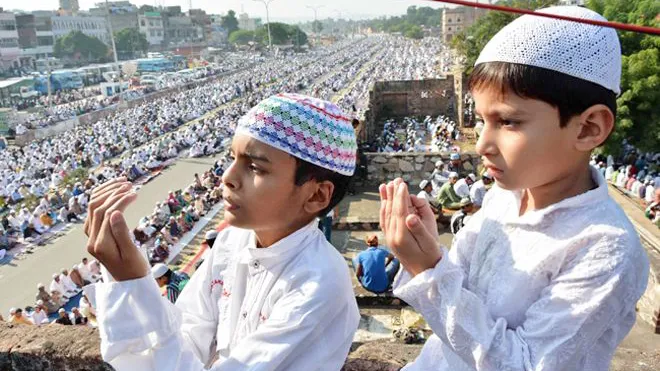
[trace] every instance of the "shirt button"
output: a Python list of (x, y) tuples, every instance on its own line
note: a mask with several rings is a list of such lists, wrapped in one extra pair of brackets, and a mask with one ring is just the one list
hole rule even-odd
[(254, 260), (252, 263), (253, 268), (257, 269), (258, 268), (260, 263), (259, 262), (258, 260)]

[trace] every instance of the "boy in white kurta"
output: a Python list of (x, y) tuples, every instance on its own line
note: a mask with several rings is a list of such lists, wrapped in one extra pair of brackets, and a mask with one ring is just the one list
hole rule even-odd
[[(496, 183), (486, 195), (483, 206), (457, 234), (450, 252), (438, 247), (436, 226), (429, 206), (409, 193), (400, 180), (381, 186), (382, 207), (381, 222), (389, 245), (405, 269), (394, 282), (394, 292), (422, 314), (434, 332), (426, 343), (419, 357), (403, 370), (608, 370), (616, 347), (628, 333), (636, 320), (635, 304), (646, 288), (650, 263), (633, 227), (621, 208), (609, 197), (607, 184), (598, 170), (589, 165), (591, 151), (606, 140), (614, 125), (621, 64), (620, 46), (614, 29), (525, 15), (503, 28), (483, 49), (468, 83), (475, 102), (475, 112), (483, 118), (484, 126), (476, 148)], [(554, 7), (540, 11), (579, 18), (605, 20), (593, 11), (578, 7)]]
[(211, 253), (191, 279), (174, 306), (163, 299), (145, 264), (132, 244), (121, 211), (134, 197), (124, 183), (116, 181), (100, 187), (90, 203), (90, 215), (104, 217), (88, 219), (86, 230), (90, 237), (89, 251), (99, 259), (118, 282), (96, 284), (96, 299), (103, 358), (119, 370), (202, 370), (206, 364), (213, 370), (339, 370), (344, 363), (360, 319), (345, 261), (317, 228), (317, 216), (327, 214), (342, 198), (355, 167), (356, 144), (350, 121), (333, 103), (293, 94), (281, 94), (262, 101), (240, 120), (231, 148), (234, 161), (223, 175), (226, 221), (231, 225), (218, 235)]

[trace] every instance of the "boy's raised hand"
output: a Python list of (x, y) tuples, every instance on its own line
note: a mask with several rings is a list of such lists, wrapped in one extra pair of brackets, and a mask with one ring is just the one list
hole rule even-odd
[(438, 235), (435, 217), (426, 200), (409, 195), (406, 184), (399, 178), (386, 184), (382, 184), (379, 189), (381, 199), (380, 224), (389, 246), (395, 255), (410, 274), (414, 276), (428, 269), (433, 268), (442, 257), (442, 251), (438, 243)]
[(85, 232), (88, 237), (87, 249), (90, 254), (99, 260), (117, 281), (122, 281), (144, 277), (149, 273), (149, 265), (130, 238), (130, 231), (123, 216), (123, 212), (129, 204), (136, 199), (136, 194), (132, 190), (132, 185), (123, 178), (117, 178), (97, 188), (93, 192), (89, 203), (88, 214), (84, 227)]

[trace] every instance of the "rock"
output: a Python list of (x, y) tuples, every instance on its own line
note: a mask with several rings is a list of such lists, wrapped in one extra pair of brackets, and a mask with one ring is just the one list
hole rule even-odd
[(387, 159), (385, 157), (381, 156), (376, 156), (371, 159), (372, 162), (383, 164), (387, 162)]
[(399, 170), (399, 168), (398, 164), (388, 163), (383, 165), (383, 169), (390, 173), (395, 172), (398, 170)]
[(415, 158), (415, 162), (418, 163), (423, 163), (425, 161), (425, 157), (423, 156), (418, 156)]
[(398, 160), (399, 161), (397, 158), (393, 157), (394, 158), (390, 158), (388, 161), (388, 163), (393, 164), (398, 164)]
[(403, 160), (399, 160), (399, 169), (403, 172), (412, 172), (415, 170), (414, 166), (410, 162)]
[(429, 329), (429, 328), (421, 314), (408, 307), (406, 307), (401, 310), (401, 327), (403, 328), (414, 327), (422, 329)]
[(423, 171), (427, 172), (431, 172), (435, 169), (434, 162), (431, 162), (429, 161), (423, 164)]
[(422, 344), (404, 344), (399, 341), (391, 341), (391, 339), (382, 339), (359, 344), (350, 354), (342, 371), (366, 371), (370, 370), (377, 371), (394, 371), (415, 360), (421, 351)]
[(378, 170), (378, 168), (377, 167), (372, 165), (368, 165), (367, 169), (369, 173), (372, 173)]
[(423, 169), (423, 165), (418, 163), (419, 164), (416, 164), (414, 165), (415, 171), (419, 171)]
[(409, 174), (404, 174), (402, 177), (402, 179), (406, 182), (410, 182), (412, 178), (413, 177)]

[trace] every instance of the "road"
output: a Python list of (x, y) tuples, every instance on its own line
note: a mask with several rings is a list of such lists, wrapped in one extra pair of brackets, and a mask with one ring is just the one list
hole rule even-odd
[[(6, 314), (11, 307), (21, 307), (34, 304), (38, 283), (43, 283), (48, 287), (53, 273), (58, 272), (63, 268), (69, 269), (75, 264), (79, 263), (83, 256), (89, 256), (85, 250), (86, 238), (82, 229), (82, 224), (78, 224), (68, 230), (66, 234), (43, 246), (36, 248), (32, 254), (24, 254), (21, 259), (14, 259), (8, 264), (0, 265), (0, 312)], [(171, 166), (163, 171), (162, 174), (138, 190), (138, 199), (126, 210), (126, 218), (129, 226), (135, 226), (140, 218), (152, 212), (156, 203), (165, 199), (169, 190), (181, 189), (193, 182), (193, 173), (202, 173), (210, 168), (215, 161), (215, 157), (193, 159), (189, 158), (181, 159)]]

